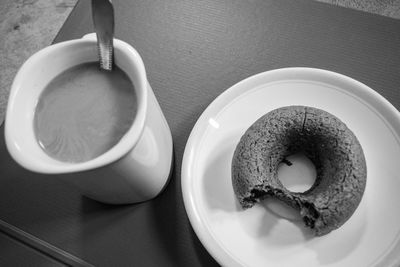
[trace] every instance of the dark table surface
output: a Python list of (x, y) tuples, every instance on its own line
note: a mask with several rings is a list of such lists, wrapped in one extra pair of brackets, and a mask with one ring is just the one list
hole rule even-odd
[[(52, 266), (56, 262), (62, 264), (108, 266), (214, 266), (218, 265), (204, 248), (193, 231), (183, 205), (181, 189), (181, 163), (186, 142), (192, 128), (203, 110), (221, 93), (240, 80), (257, 73), (281, 67), (303, 66), (327, 69), (350, 76), (366, 84), (387, 98), (395, 107), (400, 108), (400, 21), (308, 0), (227, 0), (187, 1), (167, 0), (126, 1), (114, 0), (116, 16), (116, 37), (130, 43), (142, 55), (150, 82), (162, 108), (172, 131), (175, 153), (175, 165), (171, 180), (165, 191), (152, 201), (133, 205), (117, 206), (106, 205), (89, 199), (53, 176), (45, 176), (25, 171), (12, 160), (6, 150), (2, 133), (0, 146), (0, 265), (15, 264), (29, 265), (33, 263)], [(56, 38), (55, 42), (78, 38), (93, 31), (89, 0), (81, 0), (74, 10)]]

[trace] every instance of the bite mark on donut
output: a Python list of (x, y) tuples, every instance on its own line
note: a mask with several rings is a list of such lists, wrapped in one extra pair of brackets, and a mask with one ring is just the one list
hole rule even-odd
[(311, 203), (305, 202), (300, 204), (300, 214), (306, 226), (312, 229), (316, 228), (315, 227), (316, 221), (320, 218), (320, 214), (315, 208), (315, 206)]
[(245, 206), (242, 207), (244, 208), (251, 208), (255, 204), (267, 196), (267, 194), (263, 188), (261, 187), (256, 187), (251, 190), (249, 195), (243, 199), (242, 204), (243, 202)]

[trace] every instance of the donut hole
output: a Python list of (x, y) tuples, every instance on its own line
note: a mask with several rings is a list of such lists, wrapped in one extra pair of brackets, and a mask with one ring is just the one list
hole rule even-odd
[(314, 184), (316, 179), (317, 173), (315, 166), (311, 160), (303, 153), (299, 152), (299, 153), (294, 154), (287, 157), (278, 165), (278, 178), (284, 187), (291, 192), (296, 193), (302, 193), (310, 189)]

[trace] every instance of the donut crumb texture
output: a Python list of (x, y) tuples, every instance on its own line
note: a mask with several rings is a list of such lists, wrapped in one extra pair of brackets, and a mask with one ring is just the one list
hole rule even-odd
[[(272, 197), (280, 200), (299, 211), (305, 226), (309, 228), (318, 236), (324, 235), (340, 227), (350, 218), (357, 208), (360, 202), (366, 186), (367, 171), (365, 159), (361, 145), (352, 131), (339, 119), (333, 115), (320, 109), (306, 106), (287, 106), (270, 111), (255, 122), (245, 133), (241, 138), (235, 150), (232, 162), (232, 183), (235, 194), (239, 202), (244, 209), (250, 208), (263, 199)], [(304, 154), (312, 161), (315, 166), (317, 174), (314, 185), (308, 190), (300, 193), (292, 192), (285, 188), (279, 180), (277, 174), (278, 166), (281, 162), (289, 164), (285, 158), (299, 152)]]

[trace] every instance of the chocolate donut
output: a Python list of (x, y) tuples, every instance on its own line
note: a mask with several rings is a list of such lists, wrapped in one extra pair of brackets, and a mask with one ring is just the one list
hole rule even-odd
[[(249, 128), (241, 138), (235, 150), (232, 162), (232, 180), (233, 188), (239, 202), (244, 209), (249, 208), (264, 198), (273, 197), (278, 199), (298, 210), (305, 224), (318, 236), (324, 235), (344, 224), (352, 215), (360, 203), (366, 184), (367, 169), (362, 147), (354, 134), (340, 119), (325, 111), (316, 108), (304, 106), (288, 106), (273, 110), (260, 118)], [(277, 171), (278, 165), (290, 155), (301, 152), (314, 163), (316, 170), (316, 180), (309, 190), (299, 193), (290, 191), (284, 187), (278, 178)]]

